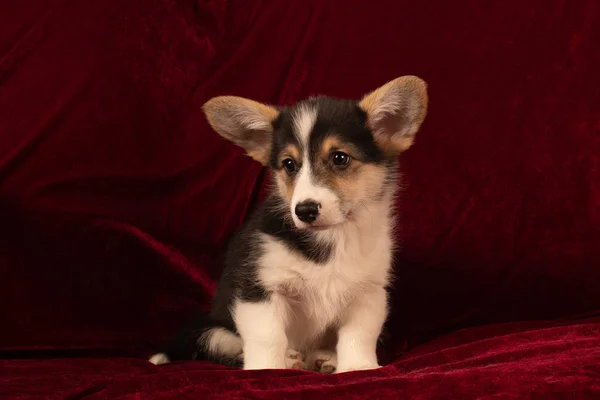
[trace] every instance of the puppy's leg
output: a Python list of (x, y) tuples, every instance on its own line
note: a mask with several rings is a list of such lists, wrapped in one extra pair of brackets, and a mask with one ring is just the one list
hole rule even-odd
[(288, 342), (285, 330), (287, 315), (287, 309), (284, 302), (274, 293), (269, 299), (258, 302), (238, 302), (234, 305), (233, 314), (236, 327), (243, 341), (244, 369), (248, 370), (265, 369), (286, 369), (286, 357)]
[(373, 369), (379, 367), (377, 360), (376, 351), (377, 342), (387, 315), (387, 294), (384, 288), (376, 288), (360, 295), (350, 304), (338, 332), (337, 355), (338, 362), (337, 373), (355, 370)]

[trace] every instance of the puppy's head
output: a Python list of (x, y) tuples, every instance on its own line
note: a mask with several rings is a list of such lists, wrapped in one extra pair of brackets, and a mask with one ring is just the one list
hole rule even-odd
[(391, 81), (357, 101), (321, 97), (311, 98), (286, 108), (278, 108), (238, 97), (226, 96), (213, 98), (204, 105), (204, 110), (211, 125), (220, 135), (245, 149), (251, 157), (273, 170), (280, 196), (286, 203), (296, 226), (301, 229), (323, 230), (341, 224), (351, 219), (355, 211), (381, 198), (390, 185), (390, 177), (396, 157), (411, 146), (427, 112), (427, 89), (424, 81), (414, 76), (404, 76)]

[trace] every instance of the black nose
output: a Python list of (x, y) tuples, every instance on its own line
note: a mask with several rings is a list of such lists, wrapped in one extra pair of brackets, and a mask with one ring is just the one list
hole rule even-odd
[(306, 223), (310, 223), (314, 222), (317, 218), (319, 213), (319, 204), (311, 200), (307, 200), (297, 204), (295, 208), (295, 213), (301, 221)]

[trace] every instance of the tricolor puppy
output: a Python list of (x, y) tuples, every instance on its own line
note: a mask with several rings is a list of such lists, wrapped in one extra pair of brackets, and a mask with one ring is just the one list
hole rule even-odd
[(289, 107), (280, 108), (237, 97), (216, 97), (205, 103), (204, 110), (209, 122), (217, 133), (244, 149), (253, 159), (272, 169), (275, 185), (271, 195), (234, 238), (229, 247), (221, 280), (210, 314), (192, 319), (184, 326), (162, 353), (153, 356), (150, 361), (156, 364), (185, 359), (200, 359), (252, 369), (305, 368), (325, 372), (340, 372), (377, 368), (376, 345), (388, 312), (386, 287), (390, 281), (393, 254), (394, 200), (398, 184), (398, 155), (410, 147), (426, 115), (427, 91), (425, 81), (413, 76), (404, 76), (390, 82), (357, 101), (320, 97), (311, 98)]

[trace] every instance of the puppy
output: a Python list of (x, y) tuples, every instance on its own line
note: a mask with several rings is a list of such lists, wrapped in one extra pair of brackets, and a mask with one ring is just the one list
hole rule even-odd
[(324, 372), (341, 372), (379, 368), (375, 348), (388, 312), (386, 289), (390, 281), (394, 246), (394, 200), (398, 185), (398, 155), (411, 146), (427, 112), (428, 97), (426, 83), (418, 77), (404, 76), (391, 81), (357, 101), (323, 97), (309, 98), (290, 107), (276, 107), (233, 96), (215, 97), (202, 106), (209, 122), (218, 134), (244, 149), (254, 159), (272, 170), (274, 182), (273, 192), (232, 240), (227, 253), (223, 272), (210, 313), (195, 317), (186, 324), (164, 350), (150, 359), (155, 365), (178, 360), (201, 359), (250, 370), (263, 369), (303, 368)]

